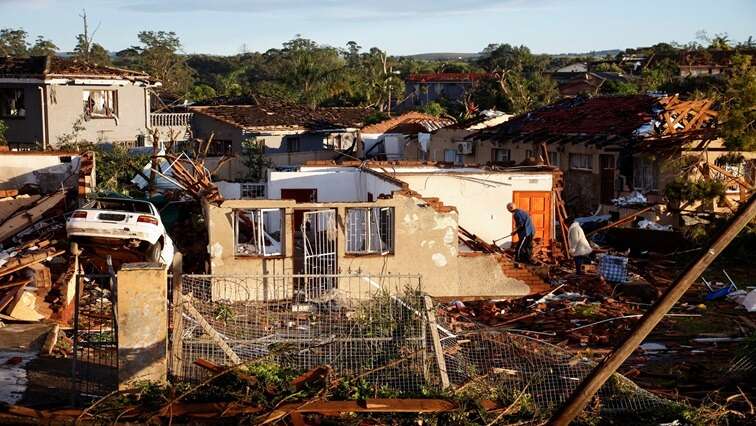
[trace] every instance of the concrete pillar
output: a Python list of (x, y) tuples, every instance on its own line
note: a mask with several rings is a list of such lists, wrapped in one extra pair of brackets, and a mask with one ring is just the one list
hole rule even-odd
[(167, 331), (168, 326), (167, 297), (167, 272), (165, 267), (154, 263), (130, 263), (122, 266), (117, 276), (117, 307), (119, 379), (119, 389), (127, 388), (134, 382), (147, 380), (157, 382), (164, 382), (167, 378)]

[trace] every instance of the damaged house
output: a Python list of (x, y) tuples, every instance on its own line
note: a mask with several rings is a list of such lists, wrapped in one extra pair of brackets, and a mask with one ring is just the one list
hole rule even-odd
[[(326, 276), (336, 274), (417, 274), (422, 276), (424, 290), (436, 297), (460, 297), (509, 296), (529, 294), (545, 287), (544, 282), (525, 267), (516, 268), (508, 257), (497, 253), (484, 253), (467, 246), (459, 235), (463, 215), (456, 206), (448, 205), (437, 197), (422, 195), (403, 179), (403, 173), (388, 174), (385, 164), (377, 163), (374, 168), (332, 164), (302, 167), (299, 171), (270, 172), (267, 184), (268, 199), (244, 200), (227, 199), (218, 205), (205, 203), (209, 239), (210, 271), (215, 275), (261, 274), (318, 276), (318, 285), (335, 285)], [(440, 171), (427, 166), (423, 172), (429, 175)], [(499, 207), (504, 213), (507, 200), (503, 199)], [(473, 171), (469, 171), (469, 182), (475, 182)], [(466, 209), (466, 220), (475, 222)], [(481, 173), (478, 177), (484, 182), (486, 174)], [(511, 225), (511, 216), (502, 218)], [(542, 184), (550, 190), (550, 180)], [(462, 189), (454, 200), (461, 200)]]
[[(263, 146), (265, 156), (276, 166), (297, 165), (309, 160), (332, 159), (344, 152), (354, 152), (360, 129), (369, 115), (373, 113), (373, 109), (352, 107), (311, 109), (305, 106), (288, 104), (267, 100), (254, 99), (245, 104), (197, 106), (190, 108), (193, 114), (192, 129), (196, 137), (210, 142), (207, 153), (209, 157), (221, 157), (225, 155), (245, 155), (247, 147), (246, 142)], [(246, 169), (240, 159), (228, 163), (218, 174), (225, 179), (233, 180), (245, 177)]]
[[(715, 164), (718, 157), (731, 154), (714, 132), (717, 114), (711, 101), (682, 101), (674, 97), (656, 97), (643, 95), (567, 99), (519, 116), (499, 125), (475, 133), (467, 138), (476, 144), (491, 143), (507, 153), (508, 158), (518, 164), (533, 158), (558, 167), (564, 172), (564, 201), (573, 212), (580, 214), (594, 211), (602, 204), (612, 204), (612, 200), (623, 194), (638, 191), (651, 198), (662, 199), (664, 189), (679, 173), (679, 167), (674, 167), (683, 156), (693, 155), (702, 158), (706, 164)], [(752, 164), (753, 153), (743, 152), (741, 168), (746, 175)]]
[(380, 122), (366, 126), (361, 129), (362, 152), (359, 158), (370, 158), (378, 160), (390, 160), (417, 159), (418, 146), (427, 146), (430, 137), (430, 133), (453, 124), (453, 119), (439, 117), (415, 111), (411, 111), (395, 117), (390, 118)]
[(477, 117), (467, 121), (446, 126), (435, 130), (426, 136), (409, 140), (404, 150), (404, 160), (412, 160), (442, 162), (458, 165), (509, 163), (509, 158), (504, 156), (506, 150), (498, 150), (492, 142), (475, 144), (467, 140), (466, 137), (476, 132), (503, 123), (513, 116), (499, 111), (488, 110), (483, 112)]
[(42, 149), (57, 148), (61, 143), (71, 142), (74, 127), (79, 127), (74, 139), (100, 143), (117, 143), (129, 146), (143, 145), (151, 127), (150, 116), (150, 88), (160, 84), (145, 73), (79, 62), (75, 60), (53, 56), (36, 56), (32, 57), (0, 57), (0, 117), (7, 125), (6, 138), (13, 149)]

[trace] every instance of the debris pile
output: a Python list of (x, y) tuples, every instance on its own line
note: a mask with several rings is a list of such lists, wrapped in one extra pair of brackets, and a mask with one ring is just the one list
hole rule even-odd
[(63, 255), (66, 251), (64, 221), (63, 214), (65, 210), (66, 192), (61, 191), (46, 195), (33, 193), (21, 194), (15, 191), (6, 191), (4, 195), (12, 195), (0, 200), (0, 319), (6, 320), (37, 321), (50, 318), (65, 321), (65, 312), (73, 296), (73, 288), (71, 282), (74, 273), (70, 271), (66, 280), (66, 272), (73, 267)]
[(171, 163), (171, 173), (173, 178), (190, 194), (195, 198), (199, 200), (203, 199), (215, 204), (219, 204), (224, 200), (217, 186), (213, 183), (210, 171), (204, 167), (203, 161), (193, 161), (185, 156), (179, 157), (172, 155), (166, 155), (166, 157)]

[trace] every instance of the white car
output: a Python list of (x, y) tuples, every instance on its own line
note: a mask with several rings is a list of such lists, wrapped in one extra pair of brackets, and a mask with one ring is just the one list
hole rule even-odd
[(145, 201), (123, 198), (97, 198), (72, 213), (66, 224), (67, 235), (72, 244), (72, 251), (78, 251), (78, 244), (93, 240), (120, 240), (145, 254), (147, 261), (171, 265), (174, 254), (174, 246), (162, 223), (158, 212), (153, 204)]

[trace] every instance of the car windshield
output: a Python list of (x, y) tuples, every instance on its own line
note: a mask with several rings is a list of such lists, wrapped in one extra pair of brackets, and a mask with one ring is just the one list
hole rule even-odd
[(98, 199), (88, 208), (102, 210), (119, 211), (135, 213), (141, 213), (152, 214), (149, 203), (130, 200), (102, 199)]

